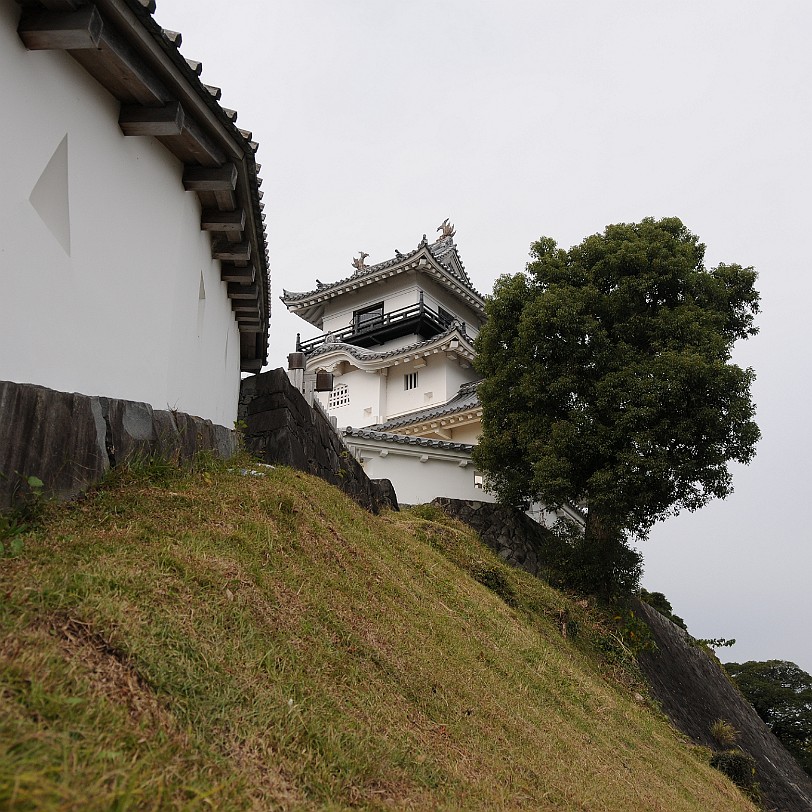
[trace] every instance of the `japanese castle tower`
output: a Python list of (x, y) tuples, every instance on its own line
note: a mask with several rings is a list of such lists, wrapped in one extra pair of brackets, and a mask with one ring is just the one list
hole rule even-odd
[[(331, 372), (333, 376), (333, 391), (317, 393), (322, 406), (337, 422), (346, 443), (371, 478), (390, 478), (400, 502), (410, 504), (428, 502), (438, 496), (494, 502), (495, 497), (482, 489), (482, 480), (471, 459), (471, 452), (478, 439), (482, 412), (475, 389), (480, 378), (473, 366), (474, 341), (485, 319), (484, 298), (471, 283), (454, 241), (455, 229), (447, 220), (439, 227), (440, 237), (430, 244), (425, 235), (415, 250), (370, 266), (365, 252), (353, 261), (353, 275), (328, 285), (316, 280), (316, 289), (306, 292), (283, 291), (282, 301), (289, 309), (324, 332), (320, 337), (303, 341), (297, 336), (296, 351), (305, 355), (305, 373)], [(532, 514), (542, 521), (550, 515), (537, 508)]]

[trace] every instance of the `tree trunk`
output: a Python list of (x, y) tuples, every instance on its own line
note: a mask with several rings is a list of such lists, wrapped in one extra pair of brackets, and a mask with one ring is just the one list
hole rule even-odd
[(590, 509), (587, 515), (584, 538), (584, 553), (589, 566), (596, 593), (604, 601), (609, 602), (615, 594), (617, 585), (616, 572), (621, 551), (625, 547), (622, 531), (607, 517), (596, 510)]

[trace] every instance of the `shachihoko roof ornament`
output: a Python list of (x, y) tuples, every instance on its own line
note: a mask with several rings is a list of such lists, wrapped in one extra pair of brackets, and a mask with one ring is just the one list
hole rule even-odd
[(438, 240), (442, 240), (448, 238), (453, 238), (456, 233), (455, 226), (449, 222), (450, 218), (446, 218), (443, 222), (436, 230), (442, 232)]
[(365, 260), (369, 255), (368, 253), (361, 251), (359, 253), (360, 256), (352, 259), (352, 265), (355, 269), (355, 273), (361, 273), (366, 272), (370, 268), (365, 264)]

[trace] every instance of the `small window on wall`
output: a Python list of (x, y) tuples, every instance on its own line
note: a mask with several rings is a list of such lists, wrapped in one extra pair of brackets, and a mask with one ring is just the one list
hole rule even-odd
[(332, 409), (347, 405), (350, 403), (348, 388), (348, 384), (337, 384), (329, 394), (328, 399), (328, 409)]
[(483, 489), (483, 476), (475, 471), (474, 473), (474, 487), (477, 489)]
[(409, 390), (416, 389), (418, 385), (418, 373), (416, 370), (415, 372), (407, 373), (404, 377), (404, 389), (408, 391)]

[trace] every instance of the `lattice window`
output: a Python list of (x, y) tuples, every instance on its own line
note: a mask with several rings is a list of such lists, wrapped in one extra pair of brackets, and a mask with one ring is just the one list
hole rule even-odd
[(418, 373), (416, 370), (415, 372), (407, 373), (404, 377), (404, 389), (408, 391), (409, 390), (416, 389), (418, 385)]
[(329, 394), (328, 399), (328, 409), (332, 409), (347, 405), (349, 405), (350, 401), (349, 393), (347, 384), (337, 384)]

